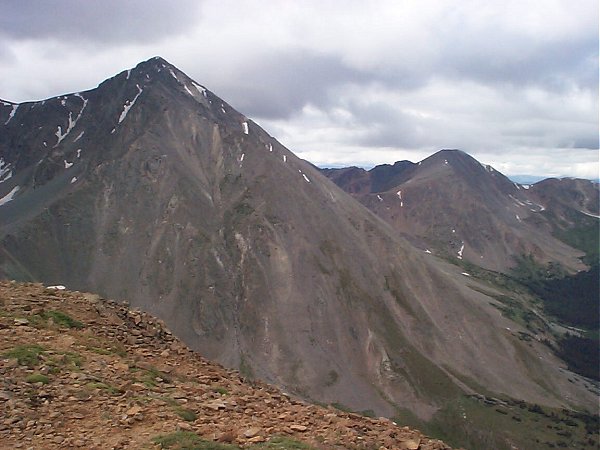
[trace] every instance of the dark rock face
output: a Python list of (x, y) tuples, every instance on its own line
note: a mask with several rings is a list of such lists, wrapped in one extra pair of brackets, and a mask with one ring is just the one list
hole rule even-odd
[[(0, 275), (7, 278), (42, 281), (125, 300), (161, 317), (189, 346), (210, 358), (318, 401), (339, 401), (357, 410), (372, 409), (381, 414), (393, 414), (396, 406), (408, 407), (421, 417), (428, 417), (445, 399), (468, 389), (458, 377), (465, 375), (488, 389), (543, 404), (591, 405), (596, 399), (579, 383), (570, 383), (553, 356), (538, 359), (541, 343), (523, 346), (516, 336), (504, 329), (520, 327), (501, 316), (488, 297), (470, 288), (479, 284), (460, 275), (456, 268), (416, 249), (389, 226), (241, 114), (161, 58), (153, 58), (106, 81), (93, 90), (32, 103), (0, 106), (0, 155), (4, 172), (0, 189)], [(407, 167), (413, 174), (402, 189), (403, 199), (415, 214), (442, 177), (448, 167), (435, 159), (422, 163), (430, 172)], [(509, 192), (517, 188), (502, 180), (493, 189)], [(384, 201), (400, 201), (398, 193), (387, 190)], [(445, 214), (434, 205), (427, 214)], [(462, 162), (448, 159), (452, 167)]]
[(571, 194), (559, 194), (556, 190), (546, 195), (540, 194), (546, 182), (537, 183), (531, 189), (514, 183), (490, 166), (485, 166), (460, 150), (443, 150), (416, 164), (401, 161), (393, 166), (378, 166), (367, 172), (357, 168), (327, 170), (325, 175), (390, 224), (398, 231), (424, 247), (440, 254), (463, 259), (488, 269), (505, 271), (514, 265), (516, 257), (531, 254), (541, 262), (556, 261), (573, 270), (584, 268), (578, 259), (583, 254), (553, 236), (555, 219), (544, 212), (557, 202), (553, 198), (564, 198), (561, 204), (581, 200), (591, 204), (598, 195), (598, 186), (580, 180), (588, 187), (585, 196), (575, 188)]

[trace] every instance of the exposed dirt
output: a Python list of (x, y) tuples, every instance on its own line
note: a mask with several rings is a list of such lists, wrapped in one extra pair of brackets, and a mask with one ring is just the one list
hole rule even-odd
[(195, 432), (204, 439), (246, 446), (268, 441), (275, 436), (285, 436), (321, 449), (450, 449), (441, 441), (429, 439), (417, 431), (398, 426), (386, 418), (375, 419), (309, 404), (296, 399), (267, 384), (247, 381), (236, 372), (204, 359), (184, 346), (157, 318), (94, 295), (46, 288), (42, 285), (0, 282), (0, 434), (0, 448), (62, 449), (67, 448), (104, 449), (159, 448), (152, 438), (177, 431)]

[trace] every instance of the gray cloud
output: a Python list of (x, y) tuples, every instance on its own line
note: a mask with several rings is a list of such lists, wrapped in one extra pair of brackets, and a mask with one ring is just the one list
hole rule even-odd
[[(416, 159), (441, 148), (460, 148), (475, 154), (504, 156), (507, 160), (495, 162), (514, 173), (537, 166), (551, 173), (559, 156), (572, 155), (574, 174), (582, 174), (587, 163), (598, 171), (597, 154), (586, 149), (598, 149), (598, 2), (591, 0), (541, 2), (534, 0), (480, 0), (400, 2), (394, 0), (277, 2), (267, 7), (257, 0), (147, 1), (94, 1), (60, 0), (44, 2), (0, 0), (0, 97), (18, 101), (42, 98), (96, 86), (101, 80), (156, 54), (164, 57), (245, 114), (257, 120), (293, 150), (316, 163), (373, 164), (403, 159)], [(537, 163), (527, 166), (528, 156)], [(561, 162), (560, 174), (569, 162)]]
[(171, 0), (167, 2), (160, 0), (105, 0), (91, 1), (69, 0), (37, 1), (31, 0), (1, 0), (0, 5), (0, 35), (14, 40), (49, 39), (63, 40), (77, 46), (82, 39), (89, 42), (102, 43), (144, 42), (156, 40), (170, 34), (180, 34), (195, 23), (200, 2), (193, 0)]
[[(598, 62), (598, 43), (596, 38), (591, 38), (585, 40), (542, 44), (535, 43), (529, 48), (521, 48), (518, 38), (511, 42), (504, 42), (505, 50), (497, 53), (493, 48), (479, 48), (473, 43), (470, 48), (456, 49), (462, 43), (452, 42), (452, 47), (443, 53), (447, 56), (440, 62), (444, 76), (474, 80), (485, 83), (513, 84), (517, 86), (536, 85), (552, 91), (565, 91), (573, 85), (583, 88), (597, 90)], [(509, 49), (511, 54), (505, 54)]]
[(339, 56), (322, 54), (302, 49), (291, 49), (284, 51), (274, 51), (252, 58), (238, 68), (240, 80), (214, 80), (212, 85), (216, 91), (222, 90), (227, 92), (229, 101), (237, 108), (252, 116), (266, 119), (283, 118), (287, 119), (310, 103), (323, 108), (336, 103), (336, 99), (332, 97), (331, 90), (337, 86), (349, 83), (368, 83), (371, 75), (346, 65)]

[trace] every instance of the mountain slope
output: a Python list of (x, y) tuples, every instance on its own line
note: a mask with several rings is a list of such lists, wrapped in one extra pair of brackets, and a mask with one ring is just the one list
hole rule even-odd
[[(453, 258), (464, 259), (487, 269), (505, 271), (514, 266), (516, 257), (532, 254), (540, 262), (557, 261), (572, 270), (582, 269), (583, 265), (577, 259), (581, 253), (552, 236), (548, 221), (541, 213), (546, 209), (544, 200), (517, 184), (513, 183), (490, 166), (484, 166), (465, 153), (457, 150), (443, 150), (416, 164), (403, 162), (393, 166), (378, 166), (361, 176), (362, 184), (371, 188), (355, 191), (353, 177), (339, 177), (346, 169), (328, 170), (325, 174), (400, 232), (421, 246)], [(383, 178), (380, 173), (382, 168), (386, 169), (386, 174)], [(389, 176), (392, 170), (396, 175)]]
[(97, 292), (106, 297), (129, 300), (131, 304), (160, 316), (190, 347), (230, 367), (238, 367), (246, 375), (273, 382), (303, 396), (325, 402), (340, 402), (354, 409), (392, 415), (403, 407), (426, 419), (451, 398), (483, 389), (546, 405), (593, 409), (596, 398), (586, 380), (563, 371), (561, 364), (537, 339), (524, 344), (518, 336), (522, 328), (499, 313), (496, 300), (486, 295), (490, 288), (461, 274), (459, 269), (413, 248), (389, 226), (237, 111), (162, 59), (151, 59), (102, 83), (97, 89), (38, 102), (0, 107), (0, 156), (7, 175), (0, 185), (0, 267), (3, 277), (63, 284), (69, 288)]
[(547, 206), (543, 216), (547, 223), (546, 227), (557, 238), (586, 253), (585, 261), (589, 264), (598, 264), (598, 254), (600, 247), (599, 230), (600, 208), (600, 191), (598, 183), (588, 180), (565, 178), (563, 179), (549, 179), (541, 181), (531, 186), (530, 191), (535, 201), (542, 203)]
[(0, 433), (3, 448), (18, 448), (22, 445), (47, 449), (82, 448), (91, 449), (112, 448), (129, 449), (152, 448), (178, 448), (177, 443), (187, 442), (216, 441), (210, 449), (239, 449), (242, 444), (253, 448), (325, 449), (348, 448), (363, 445), (370, 447), (437, 449), (450, 448), (441, 442), (429, 439), (418, 432), (396, 426), (388, 419), (373, 419), (307, 404), (263, 383), (248, 383), (237, 373), (205, 360), (185, 347), (159, 320), (139, 311), (130, 310), (95, 295), (51, 289), (42, 286), (0, 282), (0, 371), (2, 378), (0, 385)]

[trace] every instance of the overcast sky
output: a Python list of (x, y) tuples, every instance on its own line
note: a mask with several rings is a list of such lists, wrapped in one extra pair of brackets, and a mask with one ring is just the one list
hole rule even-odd
[(160, 55), (257, 122), (299, 156), (321, 166), (357, 165), (366, 167), (406, 159), (416, 162), (443, 148), (459, 148), (508, 175), (599, 177), (598, 130), (598, 0), (361, 0), (276, 1), (240, 0), (101, 0), (0, 0), (0, 98), (18, 102), (35, 100), (96, 87), (102, 80), (153, 56)]

